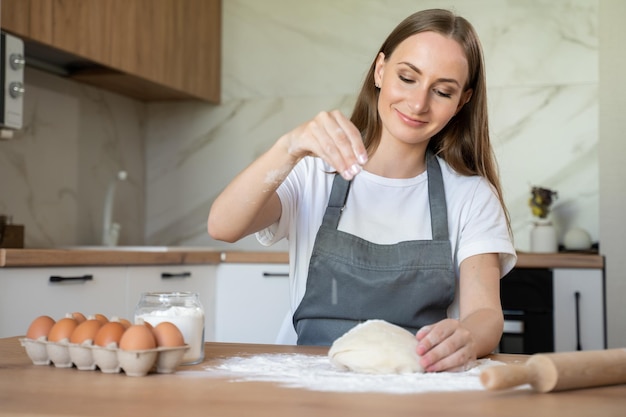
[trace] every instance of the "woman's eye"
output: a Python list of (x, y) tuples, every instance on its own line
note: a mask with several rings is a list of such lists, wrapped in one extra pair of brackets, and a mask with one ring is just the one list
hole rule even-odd
[(399, 79), (403, 82), (408, 83), (415, 83), (413, 82), (415, 81), (410, 78), (405, 77), (401, 75), (399, 75)]
[(435, 93), (440, 96), (446, 98), (451, 98), (452, 94), (443, 92), (444, 91), (439, 90), (435, 90)]

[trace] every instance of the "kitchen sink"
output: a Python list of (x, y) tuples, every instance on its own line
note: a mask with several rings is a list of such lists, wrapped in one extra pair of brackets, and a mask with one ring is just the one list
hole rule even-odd
[(101, 246), (96, 245), (92, 246), (77, 246), (65, 247), (62, 249), (79, 250), (89, 250), (112, 251), (130, 251), (153, 252), (164, 252), (187, 251), (207, 251), (214, 250), (214, 248), (202, 247), (188, 247), (166, 246)]
[(138, 251), (161, 252), (166, 252), (169, 248), (166, 246), (111, 246), (96, 245), (92, 246), (77, 246), (67, 247), (63, 249), (80, 250), (95, 250), (118, 251)]

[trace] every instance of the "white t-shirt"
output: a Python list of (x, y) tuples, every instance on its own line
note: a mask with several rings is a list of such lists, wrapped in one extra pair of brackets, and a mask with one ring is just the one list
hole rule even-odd
[[(409, 179), (394, 179), (378, 176), (364, 170), (353, 179), (338, 229), (377, 244), (392, 244), (408, 240), (432, 240), (428, 191), (427, 172)], [(309, 262), (317, 233), (327, 206), (334, 177), (333, 168), (317, 157), (305, 157), (296, 166), (277, 190), (282, 206), (282, 215), (277, 223), (257, 233), (257, 238), (261, 244), (269, 246), (287, 237), (289, 244), (291, 310), (287, 315), (278, 341), (282, 343), (295, 343), (296, 338), (290, 318), (305, 294)], [(438, 158), (441, 168), (447, 204), (449, 235), (457, 280), (456, 298), (448, 310), (448, 317), (459, 318), (458, 291), (459, 267), (464, 259), (474, 255), (486, 253), (498, 253), (502, 277), (512, 269), (516, 261), (516, 254), (508, 232), (504, 212), (496, 195), (488, 181), (481, 176), (463, 176), (456, 173), (443, 159)]]

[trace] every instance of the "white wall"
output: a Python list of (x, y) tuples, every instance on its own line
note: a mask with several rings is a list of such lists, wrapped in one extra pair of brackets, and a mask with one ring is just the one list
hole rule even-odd
[(600, 229), (601, 251), (606, 257), (608, 336), (609, 347), (622, 347), (626, 346), (626, 273), (625, 241), (626, 237), (626, 164), (623, 160), (626, 156), (626, 84), (624, 80), (626, 72), (626, 56), (624, 45), (626, 37), (626, 27), (623, 22), (626, 15), (626, 2), (619, 0), (600, 0), (600, 58), (599, 62), (600, 74), (599, 92), (600, 114), (599, 170), (600, 174)]
[[(206, 215), (211, 203), (227, 182), (286, 131), (311, 118), (320, 110), (337, 108), (349, 113), (365, 72), (384, 38), (399, 21), (414, 11), (430, 7), (451, 7), (472, 21), (481, 37), (486, 57), (492, 136), (501, 170), (506, 202), (511, 213), (517, 249), (528, 250), (532, 217), (527, 204), (532, 184), (558, 190), (553, 219), (561, 236), (571, 227), (578, 226), (589, 230), (594, 241), (598, 239), (598, 75), (597, 0), (524, 1), (506, 2), (499, 0), (396, 0), (392, 2), (373, 0), (320, 0), (314, 1), (270, 0), (225, 0), (223, 22), (223, 103), (219, 106), (162, 103), (149, 105), (147, 131), (147, 210), (146, 239), (151, 243), (168, 242), (187, 245), (232, 246), (212, 241), (206, 234)], [(262, 249), (254, 240), (248, 239), (234, 247)]]
[(145, 168), (143, 130), (145, 104), (27, 67), (25, 72), (24, 127), (11, 141), (0, 141), (0, 213), (11, 215), (15, 224), (25, 225), (25, 246), (29, 248), (100, 244), (102, 233), (102, 213), (107, 186), (121, 169), (128, 171), (128, 181), (118, 184), (113, 215), (122, 225), (120, 244), (143, 244), (145, 215), (144, 204), (144, 172)]

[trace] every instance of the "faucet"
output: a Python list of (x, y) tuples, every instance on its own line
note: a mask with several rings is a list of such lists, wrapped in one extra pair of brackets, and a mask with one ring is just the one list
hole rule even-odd
[(108, 187), (104, 203), (103, 218), (102, 245), (107, 246), (116, 246), (118, 239), (121, 226), (117, 223), (112, 222), (113, 203), (114, 201), (116, 185), (118, 181), (125, 181), (127, 178), (127, 172), (122, 170), (117, 173), (116, 177), (113, 178)]

